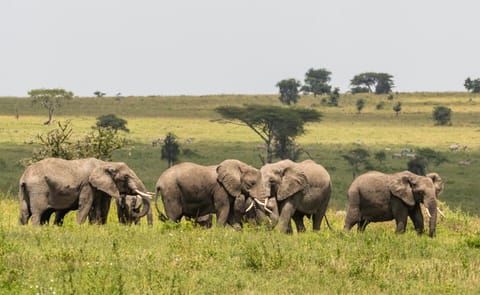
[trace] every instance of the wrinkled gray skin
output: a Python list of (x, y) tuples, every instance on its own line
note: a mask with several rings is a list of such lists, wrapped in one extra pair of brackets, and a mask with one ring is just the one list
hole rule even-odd
[[(189, 162), (178, 164), (164, 171), (157, 181), (156, 188), (157, 198), (161, 195), (166, 215), (165, 219), (178, 222), (183, 216), (196, 219), (205, 218), (208, 225), (208, 217), (201, 217), (215, 212), (217, 218), (217, 226), (224, 226), (228, 223), (234, 226), (241, 226), (241, 220), (246, 208), (249, 199), (254, 198), (265, 203), (266, 196), (261, 181), (260, 171), (255, 168), (237, 160), (226, 160), (215, 166), (204, 166)], [(159, 212), (161, 220), (163, 214)]]
[(348, 231), (357, 223), (358, 231), (363, 231), (369, 222), (376, 222), (387, 221), (395, 219), (396, 223), (396, 232), (401, 233), (405, 232), (408, 215), (412, 220), (416, 230), (420, 235), (424, 230), (424, 221), (420, 205), (422, 202), (430, 213), (431, 217), (429, 221), (429, 236), (434, 238), (436, 231), (437, 209), (437, 198), (443, 190), (444, 186), (443, 182), (437, 173), (431, 173), (426, 176), (420, 176), (407, 171), (391, 174), (386, 174), (374, 171), (360, 175), (356, 178), (351, 185), (348, 191), (348, 198), (349, 202), (344, 229)]
[(150, 203), (147, 199), (145, 199), (138, 195), (125, 195), (127, 196), (122, 196), (120, 200), (116, 200), (117, 214), (120, 223), (125, 224), (139, 224), (140, 219), (147, 214), (147, 221), (149, 225), (152, 225), (153, 221), (151, 208)]
[(51, 212), (57, 212), (55, 224), (61, 224), (66, 213), (71, 210), (78, 210), (77, 223), (83, 224), (90, 212), (94, 223), (106, 223), (110, 202), (110, 196), (118, 200), (122, 194), (136, 194), (136, 190), (146, 193), (146, 188), (138, 177), (124, 162), (106, 162), (93, 158), (74, 160), (67, 160), (55, 158), (46, 158), (27, 167), (19, 181), (19, 197), (21, 201), (19, 222), (26, 225), (31, 216), (33, 226), (48, 222)]
[(306, 231), (303, 221), (305, 215), (311, 214), (313, 219), (313, 230), (319, 230), (322, 220), (327, 208), (331, 195), (332, 188), (330, 176), (324, 167), (311, 160), (307, 160), (300, 163), (296, 163), (290, 160), (283, 160), (278, 162), (264, 165), (261, 169), (263, 182), (267, 195), (276, 198), (280, 215), (277, 227), (281, 232), (288, 233), (292, 231), (290, 222), (293, 217), (298, 232)]

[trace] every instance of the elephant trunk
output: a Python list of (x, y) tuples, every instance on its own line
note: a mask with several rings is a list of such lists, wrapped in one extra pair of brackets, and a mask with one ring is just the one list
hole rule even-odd
[(431, 237), (435, 237), (436, 233), (437, 212), (437, 203), (435, 198), (434, 197), (432, 198), (428, 198), (425, 202), (425, 206), (427, 209), (430, 215), (429, 222), (429, 236)]
[(138, 220), (146, 215), (150, 209), (150, 201), (144, 198), (142, 198), (143, 207), (141, 211), (137, 213), (138, 212), (132, 211), (132, 216), (134, 220)]
[(278, 205), (275, 197), (270, 197), (272, 198), (268, 198), (267, 207), (268, 208), (273, 212), (271, 214), (270, 212), (270, 216), (272, 223), (273, 228), (278, 222), (279, 220), (279, 214)]

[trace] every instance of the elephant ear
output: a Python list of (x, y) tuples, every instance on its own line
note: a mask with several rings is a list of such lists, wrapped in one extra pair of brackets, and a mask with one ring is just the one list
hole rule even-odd
[(113, 179), (114, 175), (119, 171), (113, 167), (106, 165), (98, 167), (93, 170), (89, 177), (89, 181), (90, 185), (114, 198), (118, 200), (120, 199), (120, 193)]
[(389, 184), (389, 188), (392, 194), (400, 199), (409, 206), (414, 206), (415, 202), (412, 189), (410, 183), (411, 180), (409, 176), (403, 175), (404, 176), (397, 177), (392, 181)]
[(437, 199), (442, 192), (443, 192), (444, 188), (444, 183), (442, 179), (438, 173), (430, 173), (425, 176), (431, 178), (434, 184), (436, 193), (436, 197)]
[(277, 193), (277, 200), (280, 201), (284, 200), (291, 196), (300, 191), (305, 190), (308, 184), (305, 174), (297, 169), (291, 167), (287, 167), (284, 171), (282, 178), (281, 184), (279, 186)]
[(229, 194), (235, 197), (239, 197), (241, 194), (241, 177), (242, 173), (240, 167), (236, 162), (227, 160), (221, 163), (216, 169), (217, 173), (217, 181), (222, 184), (222, 185), (226, 190)]

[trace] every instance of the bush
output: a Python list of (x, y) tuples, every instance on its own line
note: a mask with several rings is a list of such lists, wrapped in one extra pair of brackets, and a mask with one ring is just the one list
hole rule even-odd
[(435, 125), (452, 125), (451, 123), (451, 119), (452, 111), (450, 108), (443, 106), (438, 106), (434, 108), (433, 113), (433, 119), (435, 123)]

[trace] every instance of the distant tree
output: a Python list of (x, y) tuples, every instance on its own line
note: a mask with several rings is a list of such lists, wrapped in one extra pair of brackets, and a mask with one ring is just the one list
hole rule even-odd
[(161, 150), (161, 159), (167, 160), (168, 164), (168, 168), (175, 164), (174, 163), (178, 161), (178, 157), (180, 153), (180, 150), (176, 135), (170, 132), (165, 136)]
[(356, 108), (359, 114), (360, 114), (365, 105), (365, 100), (363, 99), (358, 99), (356, 102)]
[(340, 90), (337, 86), (336, 88), (334, 88), (333, 92), (330, 93), (328, 99), (327, 104), (331, 106), (338, 106), (340, 97)]
[(398, 116), (402, 109), (401, 102), (398, 101), (393, 107), (394, 108), (392, 108), (396, 115), (397, 116)]
[(296, 104), (299, 98), (300, 98), (299, 91), (299, 87), (301, 86), (300, 82), (294, 79), (286, 79), (278, 82), (276, 85), (279, 89), (280, 97), (279, 95), (279, 100), (284, 104), (290, 105), (292, 104)]
[(280, 135), (274, 139), (274, 156), (280, 159), (289, 159), (293, 161), (297, 161), (300, 157), (303, 151), (296, 143), (291, 137), (284, 135)]
[(435, 123), (435, 125), (451, 125), (451, 119), (452, 111), (450, 108), (443, 106), (438, 106), (433, 109), (433, 119)]
[(474, 93), (480, 93), (480, 78), (475, 79), (473, 80), (469, 77), (465, 80), (464, 85), (464, 86), (467, 90), (468, 91)]
[[(297, 137), (305, 133), (304, 126), (307, 122), (316, 122), (320, 121), (322, 114), (315, 110), (300, 108), (287, 108), (275, 106), (253, 105), (248, 105), (243, 107), (233, 106), (222, 106), (215, 109), (224, 119), (219, 121), (225, 123), (236, 124), (249, 127), (252, 130), (264, 141), (266, 149), (266, 162), (271, 164), (273, 157), (273, 145), (275, 141), (280, 144), (289, 144)], [(277, 150), (287, 150), (285, 146)]]
[(36, 135), (40, 145), (40, 148), (34, 151), (32, 157), (24, 159), (20, 162), (26, 166), (37, 161), (50, 157), (62, 158), (67, 160), (93, 157), (105, 160), (111, 160), (114, 151), (122, 148), (125, 144), (125, 139), (117, 135), (112, 128), (95, 127), (91, 132), (82, 138), (78, 139), (76, 142), (71, 140), (73, 133), (71, 120), (57, 123), (58, 127), (51, 130), (44, 134)]
[(326, 69), (322, 68), (320, 69), (316, 69), (310, 68), (305, 75), (304, 84), (300, 89), (305, 93), (313, 93), (315, 97), (317, 95), (327, 94), (331, 92), (331, 87), (328, 83), (330, 82), (331, 78), (330, 79), (331, 72)]
[(351, 165), (352, 169), (352, 175), (354, 180), (356, 176), (360, 171), (360, 167), (361, 169), (362, 165), (366, 167), (370, 165), (368, 160), (370, 156), (367, 150), (366, 150), (362, 148), (357, 148), (352, 150), (347, 154), (341, 156)]
[(102, 97), (106, 95), (106, 93), (99, 91), (95, 91), (94, 94), (96, 97)]
[(436, 166), (438, 166), (443, 163), (448, 162), (448, 159), (441, 153), (433, 150), (429, 148), (423, 148), (419, 149), (418, 148), (415, 158), (408, 161), (407, 165), (407, 169), (412, 172), (419, 175), (426, 175), (428, 172), (428, 168), (430, 163)]
[(101, 127), (110, 127), (114, 130), (116, 131), (121, 130), (129, 133), (129, 129), (125, 126), (127, 125), (127, 121), (124, 119), (120, 118), (113, 114), (109, 114), (107, 115), (103, 115), (96, 118), (97, 122), (96, 121), (96, 126)]
[(37, 103), (48, 110), (48, 120), (43, 124), (50, 125), (52, 121), (54, 112), (63, 105), (64, 101), (73, 98), (73, 93), (69, 91), (62, 89), (33, 89), (28, 92), (28, 94), (33, 100), (34, 105)]
[(351, 86), (351, 92), (356, 93), (367, 92), (379, 94), (386, 94), (391, 92), (394, 85), (393, 80), (393, 76), (389, 74), (385, 73), (366, 72), (354, 76), (350, 82)]

